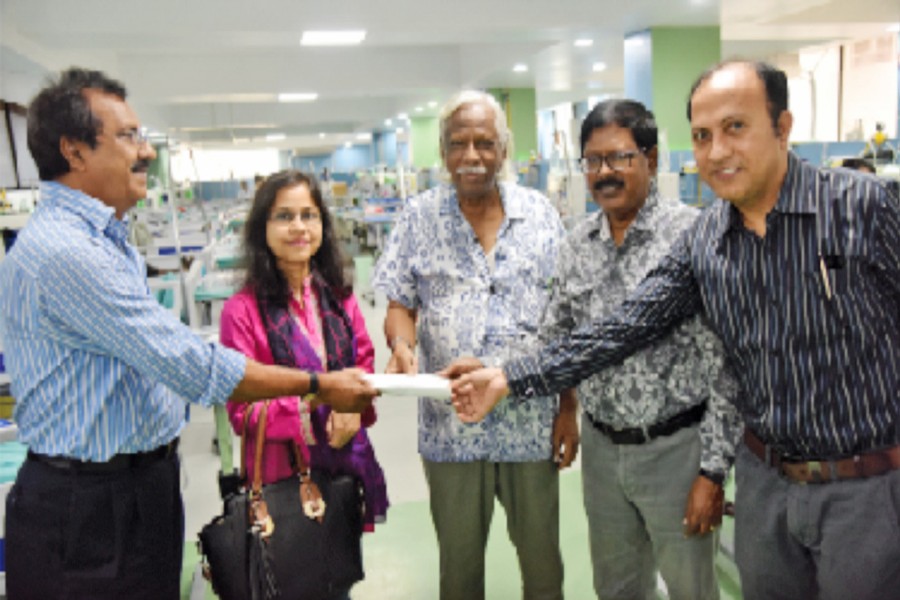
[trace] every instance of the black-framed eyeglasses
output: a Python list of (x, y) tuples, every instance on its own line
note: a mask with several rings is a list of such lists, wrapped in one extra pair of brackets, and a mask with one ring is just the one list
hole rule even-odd
[(275, 224), (286, 225), (293, 223), (295, 219), (299, 218), (304, 225), (314, 225), (321, 222), (321, 213), (311, 210), (305, 210), (298, 213), (286, 210), (279, 210), (272, 213), (269, 220)]
[(146, 134), (143, 130), (137, 128), (123, 131), (116, 134), (116, 138), (126, 141), (132, 145), (139, 146), (146, 144), (148, 141)]
[(612, 171), (622, 171), (632, 166), (632, 162), (635, 157), (643, 152), (639, 150), (631, 150), (629, 151), (617, 151), (603, 154), (587, 156), (579, 160), (579, 165), (583, 173), (587, 174), (594, 173), (598, 173), (602, 168), (604, 161)]

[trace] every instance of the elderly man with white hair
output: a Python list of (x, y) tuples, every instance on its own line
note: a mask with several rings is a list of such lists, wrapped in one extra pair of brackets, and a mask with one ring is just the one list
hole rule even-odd
[[(441, 155), (451, 180), (410, 199), (396, 225), (376, 269), (373, 286), (387, 295), (389, 303), (384, 330), (392, 355), (387, 372), (403, 373), (432, 372), (445, 368), (456, 356), (507, 357), (534, 343), (552, 280), (558, 247), (565, 233), (556, 210), (543, 194), (502, 179), (510, 138), (504, 110), (490, 94), (469, 90), (453, 96), (440, 115)], [(512, 397), (480, 424), (461, 424), (450, 402), (421, 398), (419, 402), (419, 446), (430, 491), (430, 505), (440, 550), (440, 599), (484, 599), (484, 553), (496, 496), (506, 511), (509, 536), (519, 554), (524, 599), (562, 599), (563, 568), (559, 548), (558, 470), (570, 464), (577, 450), (578, 434), (574, 396), (548, 396), (536, 402), (521, 403)]]

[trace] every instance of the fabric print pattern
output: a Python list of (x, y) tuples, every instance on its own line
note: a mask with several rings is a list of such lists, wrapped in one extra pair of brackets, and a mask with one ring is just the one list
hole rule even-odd
[[(645, 427), (668, 419), (698, 404), (707, 403), (707, 409), (700, 426), (702, 444), (701, 467), (712, 472), (726, 472), (733, 461), (736, 444), (743, 429), (734, 402), (738, 385), (725, 365), (724, 350), (719, 340), (698, 316), (683, 323), (669, 336), (624, 361), (585, 380), (578, 386), (578, 398), (584, 410), (594, 419), (617, 428)], [(623, 245), (616, 247), (603, 212), (593, 213), (571, 231), (560, 251), (557, 279), (543, 324), (541, 338), (546, 341), (567, 335), (575, 328), (608, 315), (634, 290), (644, 277), (668, 252), (675, 239), (693, 223), (699, 211), (677, 201), (660, 197), (654, 186), (645, 204), (628, 230)]]
[[(493, 251), (493, 269), (471, 226), (462, 214), (454, 188), (444, 184), (410, 199), (395, 226), (374, 274), (373, 286), (392, 300), (418, 310), (419, 370), (430, 373), (441, 369), (457, 357), (472, 356), (501, 361), (536, 347), (539, 325), (549, 293), (548, 283), (553, 277), (558, 247), (565, 233), (557, 213), (548, 200), (537, 191), (502, 182), (500, 188), (505, 214)], [(524, 402), (508, 397), (482, 423), (467, 425), (460, 422), (449, 402), (423, 398), (419, 399), (419, 451), (429, 461), (532, 461), (550, 458), (552, 424), (557, 404), (555, 397), (544, 397)]]

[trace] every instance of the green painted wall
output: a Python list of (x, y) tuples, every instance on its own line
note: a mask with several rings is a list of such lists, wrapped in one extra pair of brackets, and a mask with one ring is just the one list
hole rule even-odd
[(508, 124), (511, 132), (513, 141), (511, 150), (510, 159), (516, 162), (524, 162), (529, 160), (533, 150), (536, 154), (538, 149), (537, 134), (537, 119), (536, 96), (535, 90), (531, 88), (501, 88), (488, 90), (498, 101), (507, 113)]
[(155, 177), (159, 184), (163, 189), (167, 189), (170, 184), (169, 161), (169, 150), (167, 146), (159, 145), (154, 147), (157, 154), (156, 159), (151, 162), (148, 168), (148, 175)]
[(704, 70), (721, 60), (720, 32), (718, 27), (696, 27), (688, 28), (659, 27), (651, 29), (652, 45), (652, 77), (653, 109), (659, 129), (667, 131), (669, 150), (691, 150), (690, 128), (686, 115), (686, 104), (691, 85)]
[(410, 121), (410, 142), (412, 157), (412, 163), (415, 168), (429, 168), (441, 165), (439, 121), (437, 117), (412, 117)]

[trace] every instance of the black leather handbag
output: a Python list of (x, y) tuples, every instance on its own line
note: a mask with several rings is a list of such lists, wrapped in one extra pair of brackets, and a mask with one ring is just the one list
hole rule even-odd
[[(310, 471), (296, 445), (294, 450), (297, 475), (265, 486), (261, 484), (265, 427), (268, 402), (261, 403), (256, 438), (254, 479), (249, 487), (225, 500), (224, 513), (203, 527), (199, 534), (199, 548), (204, 560), (204, 571), (221, 600), (325, 600), (343, 595), (354, 583), (363, 579), (361, 537), (363, 528), (361, 491), (358, 482), (351, 476), (332, 477), (322, 472)], [(241, 446), (241, 476), (246, 481), (245, 449), (249, 417), (252, 407), (246, 411)]]

